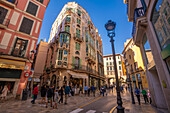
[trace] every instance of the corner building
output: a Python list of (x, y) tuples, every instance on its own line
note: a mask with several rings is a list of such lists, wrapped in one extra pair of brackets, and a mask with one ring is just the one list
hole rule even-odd
[(38, 40), (41, 27), (46, 8), (47, 7), (50, 0), (0, 0), (0, 86), (4, 86), (5, 84), (8, 86), (9, 92), (7, 99), (10, 95), (10, 97), (21, 97), (23, 89), (26, 87), (28, 76), (23, 76), (27, 73), (27, 75), (30, 73), (31, 66), (37, 41)]
[(94, 85), (97, 89), (98, 88), (104, 83), (105, 76), (104, 78), (103, 59), (103, 49), (101, 36), (98, 33), (98, 31), (93, 24), (86, 10), (76, 3), (74, 2), (68, 2), (63, 8), (62, 10), (55, 21), (52, 26), (50, 37), (48, 42), (49, 44), (48, 54), (47, 58), (43, 77), (43, 81), (53, 85), (56, 87), (60, 87), (64, 85), (68, 85), (77, 86), (77, 90), (82, 84), (83, 88), (85, 85), (90, 86)]
[[(164, 110), (168, 112), (170, 112), (170, 63), (170, 1), (168, 0), (135, 0), (137, 1), (131, 0), (126, 0), (123, 2), (127, 3), (127, 9), (128, 9), (127, 13), (129, 21), (133, 22), (132, 37), (133, 35), (134, 44), (140, 47), (141, 52), (146, 72), (147, 79), (153, 102), (153, 105), (157, 107), (159, 109)], [(147, 53), (149, 52), (150, 54)]]

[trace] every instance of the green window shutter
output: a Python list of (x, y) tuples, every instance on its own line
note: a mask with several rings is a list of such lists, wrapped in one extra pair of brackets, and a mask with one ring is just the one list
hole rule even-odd
[(79, 69), (81, 69), (81, 59), (79, 59)]
[(73, 60), (72, 65), (73, 63), (73, 68), (75, 68), (75, 57), (73, 55)]

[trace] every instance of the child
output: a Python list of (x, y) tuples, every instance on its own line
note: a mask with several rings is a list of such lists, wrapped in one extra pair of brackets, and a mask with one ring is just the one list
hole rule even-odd
[(59, 90), (57, 89), (56, 88), (55, 97), (55, 103), (54, 108), (57, 109), (57, 107), (59, 96), (59, 92), (58, 94)]

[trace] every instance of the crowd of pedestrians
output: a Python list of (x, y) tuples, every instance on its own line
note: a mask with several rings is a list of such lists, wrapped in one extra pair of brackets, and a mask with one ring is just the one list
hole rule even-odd
[[(38, 92), (39, 93), (41, 93), (41, 100), (40, 104), (43, 104), (48, 108), (50, 102), (50, 107), (52, 107), (56, 109), (58, 108), (57, 105), (64, 102), (64, 104), (66, 104), (68, 103), (68, 99), (70, 96), (74, 96), (77, 89), (74, 87), (69, 86), (65, 86), (58, 88), (60, 87), (55, 88), (55, 87), (51, 85), (52, 86), (44, 85), (42, 86), (40, 92), (38, 90), (37, 84), (36, 86), (35, 84), (33, 91), (33, 97), (32, 95), (33, 100), (30, 102), (33, 104), (35, 104), (35, 100), (37, 99)], [(148, 92), (144, 89), (140, 90), (137, 86), (134, 92), (137, 98), (138, 103), (141, 104), (140, 101), (141, 95), (143, 96), (145, 103), (150, 103), (150, 105), (152, 101), (151, 98), (149, 91)], [(85, 86), (84, 87), (84, 88), (80, 85), (78, 93), (81, 97), (82, 96), (84, 91), (84, 96), (91, 96), (91, 95), (95, 97), (96, 95), (96, 87), (92, 86), (91, 87)], [(99, 95), (106, 96), (108, 91), (113, 93), (113, 91), (115, 87), (114, 85), (108, 86), (104, 85), (100, 87), (99, 91), (100, 91)], [(128, 86), (120, 86), (120, 92), (122, 93), (130, 91)]]
[[(40, 90), (39, 92), (38, 89), (37, 85), (34, 85), (33, 92), (33, 96), (31, 97), (34, 99), (30, 102), (33, 104), (35, 104), (35, 102), (39, 93), (41, 94), (41, 100), (39, 104), (43, 104), (47, 107), (45, 108), (48, 108), (50, 103), (50, 107), (52, 107), (56, 109), (58, 108), (57, 105), (62, 103), (66, 104), (68, 103), (68, 99), (70, 96), (74, 96), (75, 94), (75, 89), (76, 91), (75, 87), (68, 86), (64, 86), (59, 88), (60, 87), (55, 88), (54, 86), (50, 85), (51, 86), (45, 85), (43, 85)], [(85, 86), (84, 88), (80, 85), (78, 93), (81, 97), (82, 96), (84, 91), (84, 96), (94, 96), (95, 98), (96, 94), (96, 87), (92, 86), (91, 87)], [(103, 95), (106, 91), (105, 86), (102, 86), (100, 90), (101, 91), (103, 92)]]

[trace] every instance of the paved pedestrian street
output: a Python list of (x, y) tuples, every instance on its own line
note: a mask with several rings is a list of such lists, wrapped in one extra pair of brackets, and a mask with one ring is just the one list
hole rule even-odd
[[(69, 97), (67, 105), (61, 104), (58, 105), (58, 109), (54, 109), (51, 107), (46, 108), (45, 105), (39, 104), (40, 100), (40, 95), (36, 101), (36, 104), (31, 104), (31, 102), (29, 102), (33, 99), (29, 98), (29, 99), (25, 101), (15, 100), (16, 99), (6, 101), (2, 103), (0, 103), (0, 113), (55, 113), (53, 112), (58, 113), (109, 113), (116, 112), (116, 109), (114, 109), (116, 106), (116, 92), (114, 91), (113, 93), (111, 92), (106, 95), (108, 96), (100, 96), (97, 92), (96, 97), (91, 96), (89, 97), (83, 95), (79, 96), (80, 95)], [(149, 104), (144, 104), (144, 102), (142, 98), (141, 99), (141, 103), (143, 103), (139, 106), (137, 103), (134, 105), (131, 104), (130, 97), (129, 93), (123, 93), (122, 96), (123, 105), (125, 108), (125, 113), (163, 113), (159, 111), (157, 111)]]

